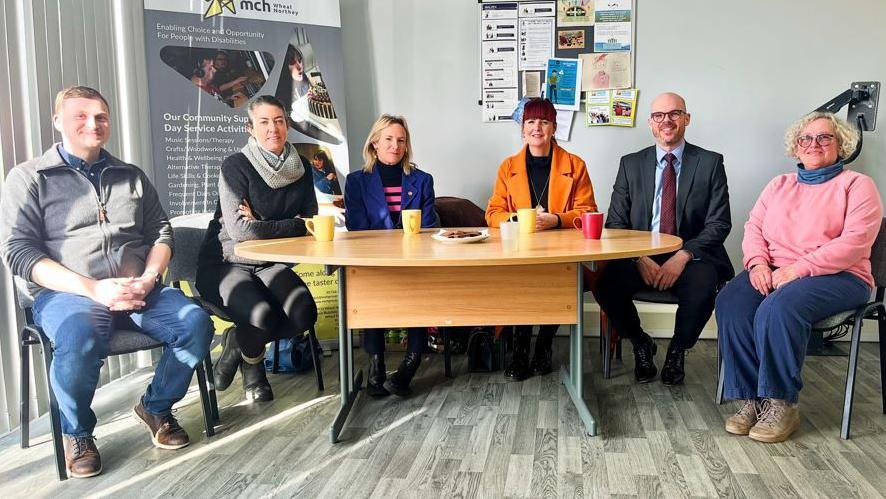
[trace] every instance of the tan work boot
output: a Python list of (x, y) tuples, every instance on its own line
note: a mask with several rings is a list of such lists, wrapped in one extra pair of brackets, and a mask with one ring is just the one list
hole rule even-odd
[(783, 399), (764, 399), (761, 405), (761, 412), (758, 417), (758, 421), (750, 430), (748, 436), (754, 440), (767, 443), (773, 443), (785, 441), (800, 425), (799, 410), (796, 404), (792, 404)]
[(748, 435), (750, 430), (757, 422), (760, 405), (755, 399), (746, 399), (735, 414), (727, 419), (725, 425), (725, 430), (731, 434), (740, 435)]
[(78, 437), (67, 435), (63, 436), (65, 461), (67, 472), (69, 477), (78, 478), (86, 478), (98, 475), (102, 470), (102, 465), (100, 456), (95, 443), (95, 438), (91, 436), (85, 437)]

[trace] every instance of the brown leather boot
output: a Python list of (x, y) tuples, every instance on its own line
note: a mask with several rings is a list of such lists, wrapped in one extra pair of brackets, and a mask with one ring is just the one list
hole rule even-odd
[(68, 435), (64, 435), (63, 441), (64, 447), (65, 460), (68, 476), (74, 478), (86, 478), (95, 476), (101, 473), (102, 469), (101, 459), (95, 443), (95, 439), (93, 436), (83, 437), (77, 437)]
[(171, 413), (163, 416), (156, 416), (147, 412), (143, 404), (143, 400), (140, 399), (139, 403), (134, 408), (134, 414), (137, 420), (146, 426), (149, 430), (151, 434), (151, 439), (154, 446), (162, 449), (173, 450), (183, 448), (189, 444), (189, 438), (187, 432), (180, 426), (175, 418)]

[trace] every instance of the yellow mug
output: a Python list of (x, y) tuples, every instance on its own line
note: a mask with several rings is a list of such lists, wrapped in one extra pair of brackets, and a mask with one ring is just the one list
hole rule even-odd
[(307, 231), (313, 235), (316, 241), (324, 242), (333, 241), (335, 225), (335, 217), (330, 215), (316, 215), (311, 219), (306, 219), (305, 224)]
[(419, 234), (421, 227), (421, 215), (422, 213), (420, 209), (401, 210), (401, 219), (403, 230), (405, 234)]
[(517, 212), (520, 233), (531, 233), (535, 232), (536, 225), (537, 213), (534, 208), (526, 208), (524, 209), (519, 209)]

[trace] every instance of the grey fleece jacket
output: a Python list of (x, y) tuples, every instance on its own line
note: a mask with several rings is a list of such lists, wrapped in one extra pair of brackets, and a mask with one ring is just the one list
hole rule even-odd
[(14, 275), (26, 279), (31, 295), (35, 296), (44, 289), (31, 281), (31, 270), (40, 259), (48, 258), (81, 275), (95, 279), (118, 277), (136, 277), (143, 273), (147, 254), (154, 245), (163, 243), (173, 248), (172, 229), (154, 188), (141, 170), (110, 155), (100, 177), (100, 196), (87, 178), (80, 172), (66, 165), (58, 151), (58, 143), (54, 145), (41, 156), (18, 165), (7, 175), (0, 201), (0, 254)]

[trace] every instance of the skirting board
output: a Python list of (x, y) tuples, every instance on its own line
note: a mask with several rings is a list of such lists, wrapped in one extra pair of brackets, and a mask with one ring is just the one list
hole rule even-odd
[[(655, 338), (672, 338), (673, 332), (675, 305), (635, 302), (645, 331)], [(584, 304), (585, 319), (584, 317), (585, 336), (597, 337), (600, 335), (599, 306), (593, 299), (586, 298)], [(867, 321), (862, 331), (861, 341), (878, 343), (878, 333), (875, 321)], [(716, 319), (712, 316), (703, 330), (700, 339), (717, 339)], [(849, 334), (837, 341), (849, 341)], [(566, 334), (565, 330), (561, 328), (560, 334)]]

